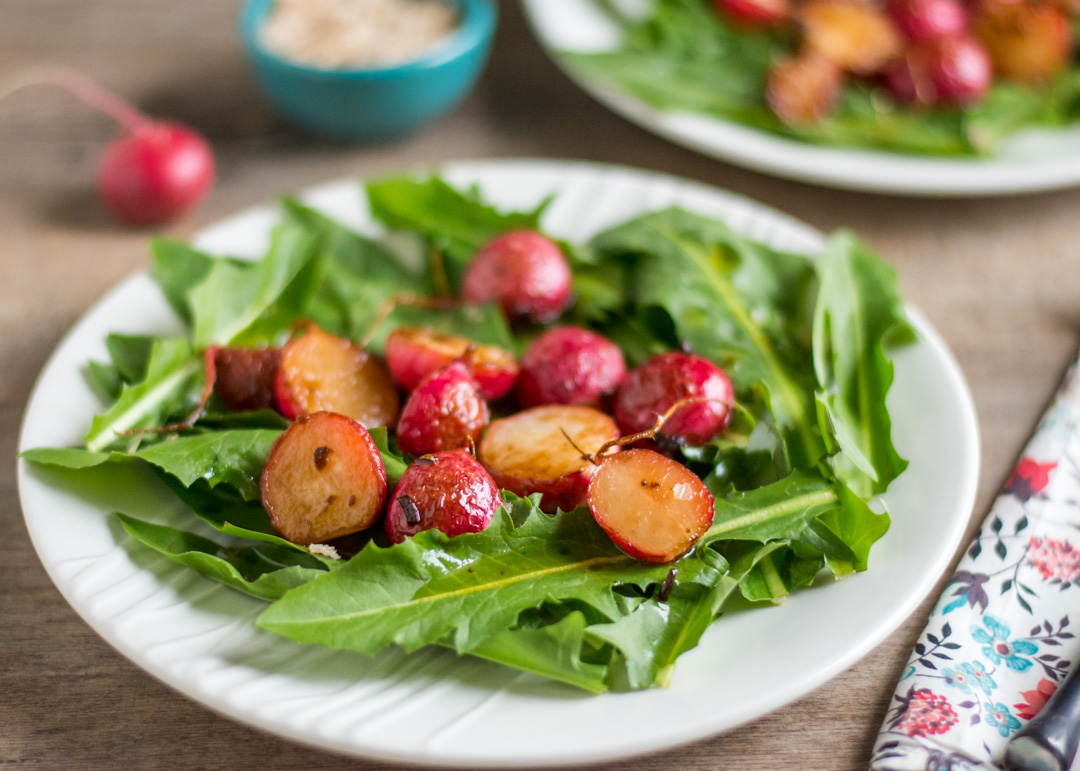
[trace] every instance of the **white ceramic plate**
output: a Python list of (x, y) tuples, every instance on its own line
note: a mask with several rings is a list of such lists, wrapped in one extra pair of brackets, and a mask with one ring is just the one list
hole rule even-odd
[[(122, 477), (93, 503), (49, 483), (44, 473), (19, 463), (19, 486), (27, 525), (41, 559), (65, 598), (106, 640), (151, 674), (191, 697), (235, 719), (314, 745), (352, 754), (426, 764), (501, 767), (600, 761), (651, 751), (714, 734), (792, 702), (855, 662), (895, 629), (930, 590), (958, 545), (973, 503), (979, 462), (975, 412), (963, 376), (936, 332), (913, 311), (921, 342), (899, 354), (890, 402), (898, 448), (912, 465), (886, 495), (894, 526), (874, 550), (870, 572), (797, 594), (782, 606), (731, 615), (709, 629), (698, 648), (681, 657), (670, 689), (590, 697), (574, 689), (437, 648), (407, 656), (391, 649), (375, 658), (303, 646), (255, 629), (262, 603), (220, 586), (130, 541), (108, 513), (119, 508), (187, 528), (194, 520), (162, 496), (134, 500)], [(727, 220), (734, 228), (778, 248), (812, 254), (820, 248), (823, 236), (808, 227), (751, 201), (691, 182), (625, 168), (558, 162), (509, 161), (450, 164), (442, 171), (454, 184), (479, 184), (484, 196), (504, 208), (529, 208), (551, 194), (557, 197), (544, 216), (544, 227), (556, 236), (582, 241), (598, 230), (643, 212), (675, 204)], [(31, 397), (19, 447), (77, 445), (99, 405), (79, 372), (87, 357), (104, 358), (103, 338), (110, 331), (166, 333), (180, 328), (151, 279), (139, 273), (116, 287), (75, 326), (51, 357)], [(238, 215), (202, 232), (196, 243), (210, 251), (255, 256), (263, 253), (276, 212), (262, 207)], [(310, 190), (304, 200), (354, 227), (376, 234), (358, 183), (344, 180)]]
[[(1050, 190), (1080, 185), (1080, 126), (1061, 131), (1029, 130), (1009, 139), (993, 159), (952, 159), (880, 151), (820, 146), (787, 138), (749, 126), (701, 114), (656, 109), (635, 98), (614, 90), (563, 65), (560, 51), (599, 52), (617, 48), (621, 36), (617, 25), (598, 8), (596, 0), (521, 0), (538, 39), (564, 72), (589, 94), (629, 120), (669, 140), (714, 157), (769, 174), (834, 187), (874, 192), (928, 196), (986, 196)], [(624, 0), (623, 5), (642, 6), (642, 0)]]

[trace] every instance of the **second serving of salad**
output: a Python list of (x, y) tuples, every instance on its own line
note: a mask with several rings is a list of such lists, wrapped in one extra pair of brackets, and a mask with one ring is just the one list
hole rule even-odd
[(562, 53), (571, 68), (660, 109), (697, 111), (814, 143), (941, 155), (993, 155), (1006, 138), (1026, 128), (1058, 128), (1080, 119), (1080, 69), (1074, 57), (1074, 38), (1080, 6), (1072, 0), (652, 0), (644, 14), (628, 12), (619, 0), (586, 0), (604, 10), (623, 31), (623, 41), (604, 53)]
[[(110, 361), (87, 363), (87, 377), (108, 403), (78, 448), (32, 448), (23, 458), (88, 485), (111, 464), (143, 465), (193, 513), (191, 532), (116, 514), (134, 540), (228, 586), (267, 602), (258, 626), (294, 640), (371, 654), (393, 644), (410, 651), (437, 644), (597, 692), (666, 686), (679, 656), (693, 647), (729, 600), (770, 605), (802, 587), (867, 570), (872, 545), (888, 531), (889, 516), (868, 505), (907, 467), (894, 448), (886, 398), (894, 375), (889, 350), (912, 340), (892, 271), (848, 232), (835, 233), (817, 258), (779, 252), (738, 234), (723, 222), (676, 208), (647, 213), (572, 245), (542, 232), (543, 209), (505, 213), (439, 179), (390, 178), (366, 185), (372, 214), (396, 236), (385, 243), (358, 234), (313, 209), (288, 199), (267, 256), (255, 262), (208, 256), (176, 241), (154, 243), (154, 277), (188, 331), (180, 337), (109, 336)], [(411, 235), (420, 250), (390, 249)]]

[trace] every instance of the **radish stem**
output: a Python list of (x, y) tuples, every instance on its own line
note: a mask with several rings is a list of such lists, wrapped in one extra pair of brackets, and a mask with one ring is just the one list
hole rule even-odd
[(31, 85), (52, 85), (62, 88), (92, 107), (110, 116), (131, 133), (135, 133), (151, 126), (154, 121), (117, 95), (102, 88), (89, 78), (70, 68), (57, 65), (45, 65), (21, 70), (0, 82), (0, 100), (1, 100)]

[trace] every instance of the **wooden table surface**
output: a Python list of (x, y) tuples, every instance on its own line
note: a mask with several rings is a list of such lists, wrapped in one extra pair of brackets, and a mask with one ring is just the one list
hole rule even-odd
[[(971, 384), (981, 421), (983, 465), (972, 530), (981, 518), (1076, 349), (1080, 332), (1080, 277), (1076, 244), (1080, 231), (1080, 191), (993, 200), (933, 201), (838, 192), (765, 177), (696, 155), (639, 130), (590, 100), (561, 75), (532, 40), (515, 2), (505, 0), (493, 59), (477, 90), (454, 113), (415, 138), (373, 149), (321, 143), (290, 128), (272, 115), (256, 93), (233, 30), (237, 0), (0, 0), (0, 77), (28, 64), (70, 63), (133, 100), (146, 111), (191, 123), (209, 135), (219, 159), (219, 182), (203, 208), (167, 231), (180, 238), (225, 215), (287, 191), (343, 175), (376, 175), (412, 164), (450, 159), (523, 156), (586, 159), (647, 167), (712, 183), (781, 208), (821, 229), (851, 226), (900, 269), (905, 296), (921, 308), (949, 342)], [(6, 548), (0, 564), (0, 766), (24, 769), (90, 768), (385, 769), (389, 766), (347, 759), (297, 745), (234, 723), (175, 693), (121, 657), (84, 624), (53, 587), (29, 543), (17, 497), (14, 460), (19, 422), (34, 379), (65, 330), (114, 283), (147, 265), (147, 233), (114, 225), (104, 214), (91, 189), (96, 156), (115, 129), (107, 121), (53, 90), (44, 88), (0, 100), (0, 458), (0, 528)], [(863, 769), (896, 679), (934, 599), (930, 597), (889, 639), (848, 671), (796, 703), (722, 736), (616, 766), (627, 769)]]

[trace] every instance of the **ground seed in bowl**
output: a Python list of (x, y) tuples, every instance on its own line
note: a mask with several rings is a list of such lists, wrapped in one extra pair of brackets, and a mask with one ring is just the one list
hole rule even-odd
[(267, 48), (281, 56), (299, 62), (327, 68), (351, 68), (396, 65), (418, 58), (447, 37), (457, 25), (458, 20), (451, 6), (438, 0), (278, 0), (261, 30), (261, 41)]

